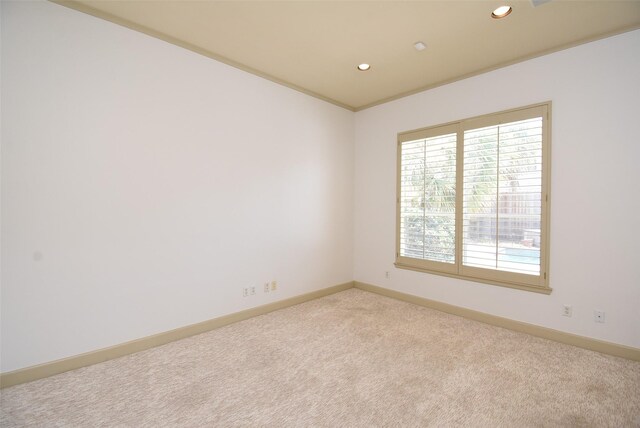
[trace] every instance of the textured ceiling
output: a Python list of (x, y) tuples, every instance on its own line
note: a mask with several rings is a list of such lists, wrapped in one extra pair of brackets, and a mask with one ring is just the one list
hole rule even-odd
[[(577, 1), (555, 0), (534, 7), (530, 0), (511, 0), (513, 11), (506, 19), (496, 20), (490, 17), (491, 11), (504, 2), (491, 0), (463, 1), (193, 1), (186, 0), (102, 1), (77, 1), (53, 0), (61, 4), (149, 34), (350, 109), (357, 110), (395, 98), (557, 50), (640, 27), (640, 1)], [(355, 67), (363, 61), (373, 65), (369, 72), (359, 72)], [(418, 53), (412, 45), (418, 41), (424, 42), (428, 48)]]

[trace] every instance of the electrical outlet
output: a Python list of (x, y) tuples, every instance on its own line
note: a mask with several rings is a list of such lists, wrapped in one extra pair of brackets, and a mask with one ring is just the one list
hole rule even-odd
[(249, 290), (246, 286), (244, 289), (243, 287), (243, 297), (247, 297), (249, 294)]
[(277, 281), (273, 280), (270, 285), (271, 285), (271, 291), (277, 291), (278, 287)]
[(600, 310), (594, 310), (594, 321), (597, 323), (604, 323), (605, 321), (605, 312)]
[(386, 279), (390, 279), (390, 272), (388, 271), (385, 272), (385, 277)]
[(251, 286), (250, 289), (250, 293), (251, 295), (255, 295), (256, 293), (256, 288), (255, 286)]
[(270, 283), (268, 282), (264, 284), (264, 293), (268, 293), (270, 290)]
[(563, 307), (562, 315), (567, 317), (571, 317), (572, 315), (572, 306), (567, 304), (566, 303)]

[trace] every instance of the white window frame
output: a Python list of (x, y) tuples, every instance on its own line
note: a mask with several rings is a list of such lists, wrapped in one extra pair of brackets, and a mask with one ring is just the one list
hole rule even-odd
[[(550, 178), (551, 164), (550, 156), (551, 142), (551, 101), (519, 108), (405, 132), (398, 133), (397, 156), (396, 242), (396, 254), (395, 267), (441, 275), (535, 292), (549, 294), (552, 290), (549, 285)], [(542, 117), (542, 159), (541, 204), (540, 253), (540, 275), (524, 274), (500, 270), (466, 266), (462, 264), (463, 216), (464, 131), (467, 130), (513, 122), (534, 117)], [(445, 263), (401, 256), (400, 246), (401, 240), (401, 197), (402, 147), (403, 143), (432, 137), (457, 132), (456, 161), (455, 246), (455, 263)]]

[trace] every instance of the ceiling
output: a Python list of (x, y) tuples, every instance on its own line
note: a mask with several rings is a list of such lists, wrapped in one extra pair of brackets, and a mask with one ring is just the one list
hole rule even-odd
[[(537, 56), (640, 27), (640, 1), (511, 0), (439, 1), (252, 1), (130, 0), (124, 1), (52, 0), (64, 5), (151, 35), (355, 111), (403, 96)], [(512, 5), (513, 13), (501, 20), (491, 19), (491, 11), (502, 4)], [(355, 66), (364, 62), (371, 64), (371, 70), (359, 72)], [(420, 40), (428, 46), (424, 51), (417, 51), (413, 44)]]

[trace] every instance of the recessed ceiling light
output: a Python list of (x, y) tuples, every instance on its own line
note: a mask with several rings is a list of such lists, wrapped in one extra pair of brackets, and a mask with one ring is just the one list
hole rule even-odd
[(503, 18), (507, 16), (512, 12), (512, 8), (509, 6), (501, 6), (497, 8), (492, 12), (491, 17), (495, 19), (499, 19)]
[(426, 44), (420, 41), (419, 41), (414, 44), (414, 48), (419, 51), (426, 49)]
[(360, 71), (368, 71), (371, 67), (370, 65), (366, 63), (363, 63), (359, 65), (358, 64), (357, 69)]

